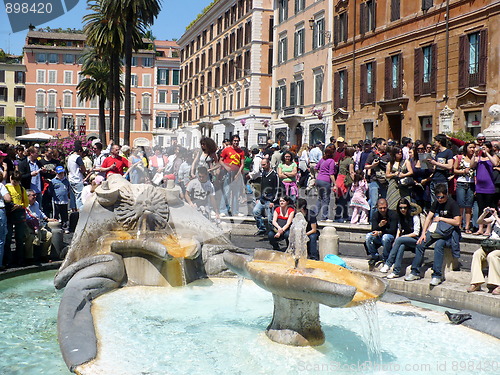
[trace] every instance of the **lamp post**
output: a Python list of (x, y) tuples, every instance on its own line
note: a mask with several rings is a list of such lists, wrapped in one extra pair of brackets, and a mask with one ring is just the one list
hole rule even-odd
[[(331, 33), (330, 31), (322, 30), (317, 30), (318, 33), (321, 34), (327, 38), (328, 38), (329, 43), (331, 39)], [(316, 22), (316, 21), (313, 17), (308, 21), (311, 30), (314, 30)]]

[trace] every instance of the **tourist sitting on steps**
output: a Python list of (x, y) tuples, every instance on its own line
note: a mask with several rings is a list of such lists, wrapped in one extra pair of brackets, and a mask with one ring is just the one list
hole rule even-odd
[(288, 240), (290, 227), (292, 223), (295, 211), (292, 205), (293, 202), (290, 196), (284, 196), (279, 199), (279, 205), (274, 211), (272, 224), (273, 226), (268, 233), (268, 237), (271, 244), (274, 250), (280, 251), (279, 241), (285, 240), (288, 247)]
[[(390, 252), (397, 231), (398, 217), (395, 211), (389, 210), (387, 201), (384, 197), (377, 200), (377, 208), (371, 219), (371, 229), (373, 230), (366, 235), (365, 245), (369, 258), (368, 264), (371, 267), (375, 266), (378, 261), (386, 262)], [(381, 258), (378, 252), (379, 246), (383, 246), (383, 253)]]
[(467, 292), (472, 292), (481, 291), (481, 286), (485, 281), (483, 273), (483, 267), (487, 262), (488, 266), (488, 281), (487, 285), (488, 291), (494, 295), (500, 295), (500, 219), (497, 212), (494, 208), (486, 207), (478, 219), (478, 224), (492, 225), (491, 235), (485, 240), (483, 240), (482, 247), (474, 252), (471, 265), (471, 285), (467, 288)]
[[(455, 200), (448, 196), (447, 188), (446, 184), (438, 184), (435, 188), (435, 193), (436, 201), (432, 204), (429, 212), (425, 220), (421, 236), (417, 241), (416, 254), (411, 267), (411, 273), (405, 279), (405, 281), (412, 281), (420, 279), (420, 269), (423, 263), (425, 248), (435, 242), (434, 251), (433, 272), (430, 286), (436, 286), (443, 282), (442, 270), (445, 246), (451, 247), (453, 258), (459, 258), (460, 254), (460, 224), (461, 222), (460, 209)], [(431, 227), (431, 223), (435, 223), (436, 229)]]

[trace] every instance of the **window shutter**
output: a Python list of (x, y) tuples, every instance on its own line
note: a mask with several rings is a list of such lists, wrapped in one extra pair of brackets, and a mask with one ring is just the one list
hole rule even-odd
[(432, 94), (435, 94), (437, 91), (437, 44), (433, 44), (432, 47), (431, 51), (432, 55), (432, 64), (431, 68), (430, 85), (431, 85), (430, 89)]
[(344, 91), (342, 107), (346, 109), (347, 109), (348, 97), (348, 72), (349, 71), (345, 70), (344, 77), (344, 85), (343, 87)]
[(323, 79), (323, 75), (321, 74), (317, 74), (315, 77), (316, 82), (315, 83), (315, 103), (319, 103), (322, 102), (322, 91)]
[(392, 76), (391, 61), (391, 57), (386, 57), (385, 62), (385, 73), (384, 77), (385, 89), (385, 99), (391, 99)]
[(317, 39), (319, 23), (317, 22), (315, 22), (313, 29), (313, 39), (312, 48), (314, 49), (318, 48), (318, 43)]
[(334, 75), (334, 110), (335, 110), (340, 107), (339, 98), (340, 98), (339, 91), (339, 72), (335, 72)]
[(459, 39), (459, 66), (458, 89), (465, 89), (468, 85), (468, 73), (467, 69), (468, 69), (467, 63), (468, 59), (468, 48), (467, 50), (468, 45), (467, 36), (462, 34)]
[(304, 81), (300, 81), (299, 84), (299, 91), (300, 105), (304, 105)]
[(422, 10), (425, 11), (429, 9), (433, 4), (433, 0), (422, 0)]
[(399, 19), (400, 17), (400, 0), (392, 0), (391, 3), (391, 21), (394, 21)]
[(287, 53), (288, 39), (286, 38), (284, 38), (283, 47), (283, 62), (287, 61)]
[(294, 57), (297, 57), (298, 53), (299, 36), (299, 34), (300, 33), (296, 32), (294, 34)]
[(290, 87), (290, 106), (295, 106), (296, 104), (296, 100), (295, 96), (296, 90), (296, 82), (291, 82)]
[(487, 29), (480, 30), (480, 40), (479, 63), (479, 85), (486, 85), (487, 73), (487, 64), (488, 44), (488, 40)]
[(370, 102), (375, 102), (376, 100), (376, 95), (377, 79), (377, 75), (376, 70), (377, 64), (375, 60), (372, 64), (372, 93), (371, 95)]
[(336, 46), (339, 42), (339, 16), (335, 16), (334, 19), (334, 43)]
[(344, 16), (345, 17), (344, 30), (344, 41), (347, 41), (348, 37), (348, 13), (346, 12)]
[[(5, 82), (5, 70), (0, 70), (0, 82)], [(17, 81), (17, 74), (15, 75), (16, 79), (15, 83), (19, 83)]]
[(376, 0), (373, 0), (373, 4), (372, 19), (372, 31), (376, 29), (376, 7), (377, 3)]
[(360, 33), (362, 34), (366, 33), (366, 3), (361, 3), (360, 6)]
[(286, 104), (286, 99), (287, 95), (286, 90), (286, 85), (282, 86), (282, 88), (283, 93), (282, 96), (283, 99), (282, 106), (284, 109), (287, 105)]
[(403, 55), (401, 54), (399, 54), (398, 63), (398, 88), (397, 97), (402, 97), (403, 95), (403, 81), (404, 77), (403, 62)]
[(417, 48), (414, 52), (414, 96), (420, 96), (422, 92), (421, 90), (422, 76), (423, 75), (422, 66), (423, 53), (422, 48)]
[(279, 110), (280, 109), (279, 106), (279, 99), (280, 91), (279, 87), (276, 87), (275, 90), (275, 110)]
[(360, 104), (363, 104), (367, 102), (366, 98), (367, 94), (366, 90), (366, 84), (367, 66), (368, 65), (364, 64), (360, 66)]

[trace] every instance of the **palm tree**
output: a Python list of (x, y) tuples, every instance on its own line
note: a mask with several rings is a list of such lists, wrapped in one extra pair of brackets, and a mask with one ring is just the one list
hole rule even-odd
[(99, 138), (104, 145), (107, 144), (106, 136), (105, 115), (105, 104), (109, 90), (110, 78), (109, 60), (96, 55), (94, 50), (91, 50), (84, 54), (84, 62), (82, 66), (81, 74), (87, 77), (80, 82), (77, 86), (78, 94), (79, 98), (83, 100), (90, 100), (98, 97), (99, 117)]
[(132, 52), (133, 50), (137, 51), (139, 47), (143, 44), (142, 37), (145, 33), (148, 26), (151, 26), (161, 10), (160, 2), (157, 0), (102, 0), (102, 9), (107, 18), (114, 24), (124, 27), (125, 82), (125, 109), (124, 144), (130, 144), (130, 123), (131, 97), (130, 93), (131, 85), (131, 74)]
[(90, 10), (94, 12), (83, 16), (84, 26), (84, 30), (87, 36), (87, 43), (94, 47), (96, 53), (105, 56), (111, 56), (109, 61), (111, 84), (110, 83), (107, 97), (110, 102), (110, 139), (119, 139), (120, 115), (121, 101), (122, 97), (120, 76), (121, 70), (121, 58), (124, 52), (123, 48), (125, 36), (123, 24), (120, 20), (113, 20), (106, 16), (104, 12), (104, 7), (106, 0), (88, 0), (87, 2)]

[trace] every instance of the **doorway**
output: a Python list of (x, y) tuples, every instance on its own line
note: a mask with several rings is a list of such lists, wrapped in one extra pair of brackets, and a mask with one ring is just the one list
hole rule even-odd
[(389, 138), (399, 143), (401, 140), (402, 131), (401, 126), (402, 128), (402, 121), (401, 116), (402, 115), (399, 114), (395, 115), (387, 115), (389, 128), (388, 131), (388, 138)]

